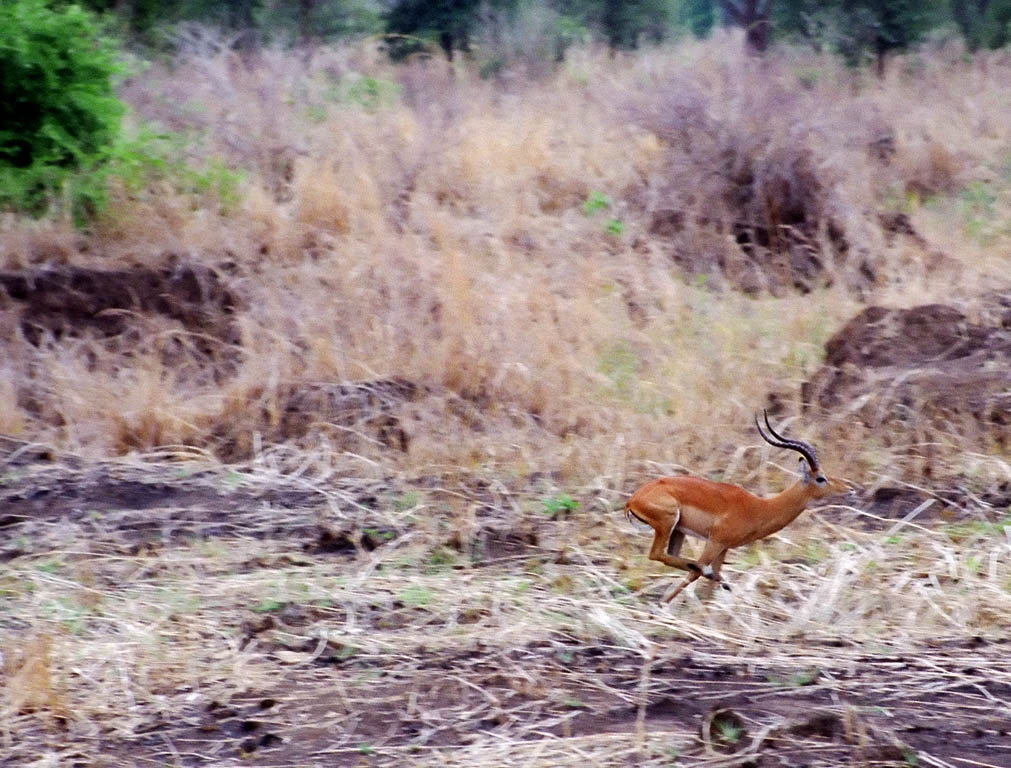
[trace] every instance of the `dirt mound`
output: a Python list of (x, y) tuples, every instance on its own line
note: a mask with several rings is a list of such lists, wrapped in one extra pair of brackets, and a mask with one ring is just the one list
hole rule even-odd
[(376, 433), (377, 439), (389, 447), (397, 446), (402, 452), (407, 450), (408, 438), (393, 411), (403, 402), (415, 399), (420, 388), (408, 380), (394, 378), (380, 380), (340, 383), (310, 383), (286, 389), (283, 396), (284, 406), (278, 426), (281, 438), (287, 439), (308, 433), (314, 428), (329, 424), (341, 428), (353, 429), (360, 426)]
[[(316, 441), (324, 437), (335, 450), (359, 452), (368, 444), (407, 452), (410, 438), (403, 424), (402, 411), (403, 404), (416, 400), (423, 392), (423, 388), (406, 379), (391, 378), (345, 382), (299, 382), (279, 385), (274, 392), (255, 391), (248, 393), (241, 402), (226, 407), (215, 436), (217, 456), (228, 461), (242, 461), (252, 457), (254, 450), (250, 437), (254, 430), (268, 443)], [(245, 411), (246, 415), (257, 409), (249, 403), (261, 403), (258, 412), (248, 421), (250, 429), (234, 430), (236, 419), (227, 418), (228, 411)]]
[[(85, 339), (96, 342), (88, 346), (89, 366), (95, 363), (100, 348), (107, 366), (125, 365), (139, 352), (151, 350), (182, 379), (220, 384), (239, 373), (243, 343), (237, 317), (244, 303), (225, 275), (205, 266), (183, 264), (171, 258), (163, 266), (105, 270), (75, 267), (0, 273), (0, 349), (15, 345), (41, 347)], [(257, 434), (268, 444), (319, 438), (323, 433), (338, 450), (361, 450), (366, 443), (406, 452), (409, 439), (398, 414), (399, 405), (416, 397), (421, 388), (401, 378), (351, 382), (291, 382), (241, 393), (215, 419), (218, 426), (201, 447), (211, 447), (220, 458), (235, 461), (247, 459), (253, 454), (252, 435)], [(18, 390), (18, 403), (42, 423), (62, 424), (59, 408), (45, 403), (47, 387), (34, 384)], [(29, 379), (37, 374), (26, 370)]]
[(930, 426), (956, 434), (984, 432), (1002, 448), (1011, 442), (1011, 291), (984, 296), (975, 308), (973, 318), (953, 306), (938, 304), (923, 305), (909, 309), (867, 308), (851, 320), (827, 342), (825, 363), (801, 389), (804, 408), (815, 407), (838, 414), (854, 413), (871, 429), (893, 422), (906, 428)]
[(38, 345), (47, 332), (58, 340), (66, 336), (79, 336), (88, 331), (106, 338), (121, 335), (134, 326), (137, 313), (162, 315), (178, 322), (188, 331), (217, 339), (228, 344), (238, 343), (239, 331), (233, 321), (238, 299), (222, 282), (215, 272), (205, 267), (184, 265), (168, 265), (159, 269), (143, 267), (106, 271), (77, 267), (24, 272), (0, 272), (0, 309), (10, 307), (18, 312), (22, 333), (31, 344)]
[[(909, 215), (890, 206), (877, 207), (883, 194), (873, 192), (884, 182), (887, 190), (901, 183), (912, 196), (953, 195), (960, 187), (960, 160), (939, 143), (898, 141), (894, 128), (871, 109), (841, 121), (838, 113), (808, 90), (765, 73), (761, 88), (747, 88), (742, 81), (696, 70), (690, 77), (674, 76), (657, 90), (646, 88), (627, 99), (632, 119), (660, 141), (660, 164), (654, 172), (625, 190), (629, 208), (647, 212), (644, 226), (662, 252), (689, 278), (754, 294), (805, 293), (837, 283), (859, 296), (892, 273), (899, 254), (919, 261), (927, 272), (954, 269), (954, 264), (916, 229)], [(845, 163), (838, 151), (843, 144), (851, 149)]]

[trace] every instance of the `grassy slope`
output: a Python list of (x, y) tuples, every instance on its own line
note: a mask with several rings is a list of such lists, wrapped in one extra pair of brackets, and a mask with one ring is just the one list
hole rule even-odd
[[(5, 397), (0, 423), (7, 434), (44, 437), (100, 455), (136, 447), (186, 443), (213, 449), (220, 432), (249, 435), (280, 382), (401, 376), (436, 391), (417, 412), (410, 455), (373, 457), (393, 468), (496, 466), (507, 472), (560, 471), (573, 480), (655, 461), (743, 479), (758, 463), (757, 451), (733, 462), (737, 447), (756, 444), (750, 417), (774, 388), (791, 401), (819, 363), (823, 342), (866, 302), (910, 305), (936, 299), (960, 301), (1000, 282), (1007, 255), (1008, 125), (1002, 61), (966, 63), (947, 50), (897, 62), (882, 84), (824, 61), (786, 52), (755, 68), (730, 40), (616, 59), (576, 52), (563, 70), (545, 80), (488, 82), (434, 63), (395, 70), (367, 50), (320, 51), (308, 66), (297, 55), (268, 52), (247, 68), (230, 55), (191, 57), (170, 71), (154, 66), (124, 87), (139, 116), (194, 135), (193, 150), (247, 171), (241, 200), (221, 216), (215, 197), (179, 193), (168, 183), (118, 199), (92, 235), (82, 239), (53, 224), (7, 220), (0, 259), (7, 269), (59, 260), (108, 267), (133, 263), (160, 264), (168, 254), (238, 270), (244, 357), (238, 375), (219, 386), (163, 367), (160, 350), (172, 324), (152, 324), (137, 356), (104, 358), (84, 342), (38, 353), (19, 344), (12, 329), (4, 386), (13, 393), (27, 383), (43, 402), (36, 419)], [(726, 230), (743, 212), (727, 208), (728, 176), (743, 169), (769, 195), (784, 177), (802, 197), (817, 227), (835, 220), (846, 232), (848, 255), (824, 260), (835, 286), (803, 296), (749, 298), (727, 289), (714, 258), (731, 274), (745, 262)], [(801, 428), (848, 474), (883, 464), (866, 443), (836, 447), (831, 414), (818, 414)], [(673, 242), (649, 234), (649, 211), (670, 206), (687, 211), (687, 226)], [(446, 402), (455, 395), (486, 406), (487, 427), (478, 432), (446, 415)], [(885, 238), (876, 214), (904, 210), (926, 242)], [(894, 147), (886, 162), (875, 159), (867, 146), (885, 137)], [(874, 287), (858, 284), (862, 263), (878, 276)], [(698, 260), (687, 283), (675, 260)], [(604, 197), (612, 206), (587, 213), (586, 200)], [(620, 235), (606, 232), (611, 219), (622, 222)]]
[[(368, 50), (321, 51), (308, 65), (295, 55), (268, 52), (248, 69), (229, 56), (191, 58), (170, 71), (154, 66), (125, 87), (139, 115), (201, 136), (194, 149), (249, 171), (239, 206), (222, 214), (213, 195), (197, 201), (166, 186), (122, 197), (90, 236), (78, 236), (56, 223), (4, 219), (0, 259), (7, 270), (53, 260), (99, 266), (157, 264), (170, 252), (212, 265), (235, 261), (247, 304), (240, 316), (246, 353), (237, 377), (215, 387), (180, 379), (160, 363), (157, 327), (134, 358), (93, 356), (88, 340), (37, 351), (15, 344), (3, 367), (0, 431), (102, 457), (137, 445), (192, 444), (213, 450), (221, 428), (249, 435), (279, 382), (401, 376), (430, 388), (409, 410), (411, 447), (404, 455), (376, 447), (354, 456), (332, 452), (325, 443), (265, 451), (241, 483), (277, 483), (290, 474), (326, 502), (272, 516), (265, 506), (241, 512), (247, 529), (136, 551), (120, 538), (115, 516), (32, 529), (27, 552), (3, 566), (4, 729), (0, 738), (22, 758), (73, 751), (53, 717), (68, 715), (69, 731), (94, 754), (150, 723), (243, 692), (268, 690), (280, 664), (299, 664), (276, 649), (320, 636), (367, 659), (395, 659), (402, 670), (416, 667), (420, 646), (510, 648), (561, 637), (669, 656), (689, 642), (712, 642), (737, 656), (840, 639), (912, 654), (938, 636), (995, 632), (1011, 610), (1008, 539), (999, 527), (862, 532), (854, 509), (835, 506), (736, 558), (726, 571), (737, 588), (707, 608), (688, 595), (670, 616), (653, 613), (658, 572), (641, 557), (647, 540), (611, 512), (626, 491), (649, 475), (684, 469), (770, 491), (788, 481), (752, 433), (751, 416), (773, 389), (794, 403), (832, 331), (868, 302), (908, 306), (930, 300), (962, 301), (999, 282), (1007, 270), (1011, 106), (1006, 99), (1007, 63), (997, 58), (968, 64), (945, 50), (899, 61), (881, 84), (822, 60), (785, 51), (756, 68), (731, 40), (613, 59), (582, 51), (547, 80), (493, 83), (431, 64), (396, 70)], [(847, 225), (852, 251), (870, 254), (880, 279), (875, 287), (852, 291), (854, 263), (830, 262), (835, 284), (809, 294), (749, 297), (723, 288), (718, 273), (686, 279), (671, 263), (671, 248), (735, 255), (725, 236), (692, 224), (675, 245), (649, 235), (646, 210), (669, 198), (703, 210), (718, 192), (705, 165), (670, 150), (684, 98), (694, 87), (721, 128), (714, 145), (772, 159), (785, 147), (807, 148), (823, 180), (821, 203)], [(830, 469), (866, 485), (923, 482), (914, 469), (834, 414), (812, 414), (789, 427), (815, 442)], [(304, 551), (271, 530), (318, 519), (341, 528), (389, 527), (398, 539), (348, 563)], [(969, 436), (952, 436), (943, 449), (948, 472), (982, 488), (1008, 477), (1007, 456), (991, 456)], [(471, 566), (488, 526), (537, 533), (539, 546), (479, 571)], [(587, 749), (604, 762), (628, 758), (629, 742), (553, 743), (540, 757), (549, 764), (584, 764)], [(269, 630), (250, 646), (244, 623), (285, 605), (317, 608), (295, 631)], [(876, 210), (904, 210), (928, 245), (887, 240), (874, 222)], [(517, 750), (509, 730), (469, 747), (472, 760), (493, 766)], [(377, 481), (386, 488), (364, 512), (335, 483)], [(569, 493), (582, 505), (569, 520), (548, 519), (540, 501)], [(30, 371), (44, 404), (38, 420), (14, 405)], [(895, 138), (888, 164), (869, 159), (866, 145), (884, 133)], [(831, 668), (843, 651), (814, 651), (810, 664)], [(367, 611), (401, 616), (405, 604), (415, 611), (386, 627)], [(584, 202), (598, 192), (612, 207), (587, 214)], [(418, 490), (437, 475), (444, 491)], [(654, 760), (669, 759), (659, 735)], [(393, 748), (380, 758), (410, 759)]]

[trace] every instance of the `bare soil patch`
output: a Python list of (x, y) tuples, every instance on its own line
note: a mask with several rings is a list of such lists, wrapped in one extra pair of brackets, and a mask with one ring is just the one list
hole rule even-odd
[(239, 342), (239, 331), (233, 320), (239, 299), (215, 271), (205, 267), (171, 262), (160, 268), (135, 267), (127, 269), (101, 270), (78, 267), (62, 267), (43, 270), (0, 273), (0, 287), (5, 292), (0, 307), (16, 310), (23, 335), (31, 344), (38, 345), (46, 334), (57, 340), (67, 336), (78, 337), (91, 333), (103, 338), (119, 336), (136, 327), (144, 315), (160, 315), (178, 322), (185, 331), (228, 345)]
[[(111, 463), (74, 467), (57, 462), (6, 471), (0, 486), (0, 561), (24, 555), (37, 555), (53, 545), (53, 538), (62, 528), (70, 538), (84, 538), (92, 554), (133, 553), (199, 540), (246, 536), (268, 539), (309, 552), (354, 554), (357, 548), (374, 549), (378, 538), (389, 540), (398, 535), (383, 524), (373, 522), (368, 535), (349, 528), (333, 528), (310, 514), (294, 519), (282, 514), (272, 521), (272, 511), (305, 510), (320, 506), (320, 492), (288, 482), (271, 487), (247, 486), (243, 472), (195, 472), (165, 464), (127, 466)], [(361, 524), (367, 527), (367, 512), (377, 502), (377, 484), (350, 482), (347, 489), (347, 503), (364, 513)], [(392, 492), (392, 483), (381, 486)]]
[[(242, 757), (260, 766), (327, 759), (333, 765), (389, 764), (405, 758), (423, 762), (485, 740), (548, 741), (607, 735), (627, 740), (629, 758), (634, 760), (637, 728), (660, 737), (652, 746), (691, 765), (733, 756), (750, 765), (906, 765), (919, 753), (954, 764), (1006, 765), (1011, 758), (1011, 726), (1001, 703), (1011, 700), (1011, 683), (1005, 645), (967, 638), (954, 647), (923, 648), (914, 654), (868, 655), (856, 648), (818, 649), (809, 656), (758, 653), (745, 659), (704, 643), (693, 643), (690, 650), (667, 648), (651, 661), (636, 651), (600, 643), (584, 644), (560, 637), (517, 649), (475, 647), (449, 653), (420, 650), (410, 668), (379, 658), (356, 659), (325, 651), (302, 669), (279, 667), (277, 686), (226, 702), (211, 701), (189, 710), (181, 723), (154, 725), (138, 745), (152, 763), (168, 758), (165, 740), (192, 756), (190, 765), (206, 765), (211, 755)], [(837, 662), (826, 667), (821, 654), (836, 656)]]

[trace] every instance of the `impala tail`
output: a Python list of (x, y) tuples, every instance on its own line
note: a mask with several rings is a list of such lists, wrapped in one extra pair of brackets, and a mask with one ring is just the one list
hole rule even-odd
[(649, 522), (638, 515), (633, 511), (632, 512), (631, 504), (627, 502), (625, 506), (625, 513), (627, 521), (631, 523), (633, 518), (639, 522), (644, 524), (649, 525)]

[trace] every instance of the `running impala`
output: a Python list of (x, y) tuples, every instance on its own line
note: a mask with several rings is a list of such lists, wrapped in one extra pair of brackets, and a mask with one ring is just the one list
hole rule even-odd
[[(772, 446), (799, 452), (802, 475), (796, 483), (777, 495), (761, 498), (737, 486), (690, 476), (664, 477), (646, 483), (631, 496), (625, 505), (626, 517), (634, 517), (653, 528), (654, 536), (648, 557), (672, 567), (690, 571), (690, 576), (663, 599), (668, 603), (690, 584), (703, 576), (729, 590), (719, 574), (728, 550), (762, 539), (780, 530), (797, 518), (810, 501), (848, 490), (847, 483), (822, 473), (814, 447), (805, 441), (786, 438), (774, 431), (765, 412), (765, 423), (771, 436), (767, 435), (756, 418), (755, 423), (762, 438)], [(679, 555), (686, 533), (706, 540), (699, 560), (692, 561)]]

